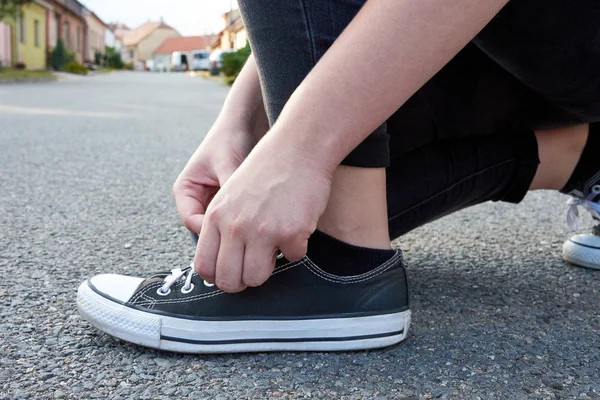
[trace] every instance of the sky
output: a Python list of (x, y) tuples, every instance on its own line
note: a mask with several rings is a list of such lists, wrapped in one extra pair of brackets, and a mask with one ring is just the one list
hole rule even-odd
[(237, 8), (236, 0), (79, 0), (87, 8), (96, 13), (105, 23), (118, 22), (124, 23), (132, 29), (150, 20), (157, 21), (162, 17), (166, 23), (180, 32), (184, 36), (200, 35), (219, 32), (225, 26), (221, 15), (230, 9), (230, 4), (233, 8)]

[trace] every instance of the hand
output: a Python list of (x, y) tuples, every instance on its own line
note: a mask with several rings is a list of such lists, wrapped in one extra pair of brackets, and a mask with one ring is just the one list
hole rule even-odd
[(173, 190), (179, 214), (184, 224), (188, 230), (197, 233), (201, 231), (203, 217), (211, 200), (248, 155), (256, 143), (255, 137), (250, 133), (243, 130), (235, 130), (224, 127), (213, 127), (204, 140), (192, 156), (174, 184)]
[(275, 263), (276, 252), (280, 250), (289, 261), (297, 261), (306, 254), (308, 239), (316, 228), (318, 220), (325, 210), (331, 189), (331, 175), (325, 171), (316, 167), (309, 156), (277, 142), (273, 133), (269, 133), (254, 149), (248, 157), (210, 202), (203, 221), (194, 263), (196, 272), (209, 282), (215, 282), (220, 289), (229, 292), (238, 292), (249, 286), (254, 287), (261, 285), (271, 276)]

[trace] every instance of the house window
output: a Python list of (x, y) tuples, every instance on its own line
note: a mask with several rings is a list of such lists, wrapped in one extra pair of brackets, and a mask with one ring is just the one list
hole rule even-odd
[(36, 47), (40, 47), (40, 27), (39, 20), (34, 20), (34, 35), (35, 45)]
[(27, 43), (26, 42), (26, 22), (25, 18), (24, 13), (21, 13), (20, 16), (19, 20), (20, 32), (19, 31), (20, 41), (23, 44)]

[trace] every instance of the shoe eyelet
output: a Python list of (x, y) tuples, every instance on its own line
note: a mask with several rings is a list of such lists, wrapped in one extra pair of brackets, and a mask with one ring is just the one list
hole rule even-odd
[(205, 279), (203, 282), (204, 286), (209, 287), (214, 287), (215, 285), (216, 284), (212, 284), (208, 282)]
[(157, 294), (160, 296), (167, 296), (171, 293), (171, 289), (170, 288), (165, 292), (162, 291), (162, 287), (159, 287), (157, 290)]
[(282, 259), (284, 256), (282, 252), (280, 251), (278, 251), (276, 257), (276, 259)]
[(185, 286), (186, 285), (182, 286), (181, 291), (182, 294), (188, 294), (194, 290), (194, 285), (195, 284), (191, 283), (189, 289), (187, 289), (186, 291)]
[(600, 193), (600, 185), (595, 185), (592, 187), (592, 191), (597, 194)]

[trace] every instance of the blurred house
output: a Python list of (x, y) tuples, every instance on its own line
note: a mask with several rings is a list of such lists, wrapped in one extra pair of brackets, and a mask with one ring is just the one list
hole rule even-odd
[(66, 47), (75, 53), (77, 63), (82, 63), (86, 57), (87, 37), (87, 26), (86, 17), (89, 12), (85, 8), (78, 0), (48, 0), (53, 7), (52, 12), (48, 13), (47, 24), (48, 25), (47, 46), (49, 53), (56, 45), (58, 40), (62, 40)]
[(222, 50), (231, 49), (239, 49), (245, 47), (247, 40), (247, 33), (243, 23), (239, 9), (235, 9), (228, 12), (223, 15), (224, 24), (225, 28), (218, 33), (209, 46), (210, 50), (224, 49)]
[(124, 47), (123, 43), (123, 39), (126, 33), (131, 30), (129, 27), (124, 24), (120, 23), (111, 23), (107, 25), (109, 30), (114, 38), (113, 44), (111, 45), (107, 42), (107, 46), (113, 47), (121, 54), (121, 58), (124, 63), (132, 62), (130, 55), (130, 51)]
[(105, 52), (105, 36), (106, 24), (93, 12), (89, 12), (86, 18), (88, 31), (87, 36), (87, 46), (85, 58), (85, 61), (94, 62), (96, 53), (98, 52), (104, 54)]
[(144, 69), (146, 61), (151, 60), (156, 49), (169, 37), (177, 37), (181, 36), (176, 30), (168, 25), (161, 19), (161, 21), (155, 22), (148, 22), (135, 29), (125, 32), (122, 41), (124, 47), (129, 52), (128, 57), (130, 61), (134, 63), (137, 69)]
[(13, 64), (13, 33), (12, 26), (5, 22), (0, 22), (0, 65), (9, 66)]
[(108, 26), (106, 26), (104, 35), (105, 41), (105, 46), (115, 48), (117, 43), (115, 34), (110, 30)]
[[(212, 41), (215, 35), (206, 35), (204, 36), (171, 37), (164, 40), (160, 46), (154, 51), (153, 58), (155, 68), (160, 69), (165, 68), (170, 70), (172, 56), (174, 52), (190, 53), (196, 50), (205, 50)], [(192, 62), (192, 59), (187, 62)]]
[(46, 66), (47, 45), (46, 40), (47, 14), (53, 9), (53, 5), (46, 1), (40, 0), (33, 0), (32, 2), (25, 5), (16, 14), (15, 18), (7, 18), (0, 26), (0, 60), (5, 65), (23, 64), (29, 69), (44, 69)]

